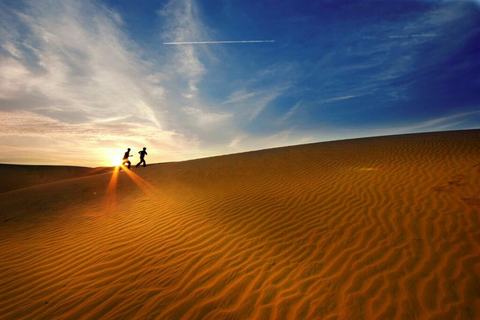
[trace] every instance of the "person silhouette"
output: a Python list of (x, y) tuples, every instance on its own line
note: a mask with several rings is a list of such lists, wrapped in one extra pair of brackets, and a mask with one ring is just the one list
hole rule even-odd
[(127, 162), (129, 170), (131, 166), (131, 162), (129, 161), (129, 157), (133, 156), (131, 155), (130, 154), (130, 150), (132, 149), (128, 148), (124, 155), (122, 163), (122, 166), (126, 164)]
[(143, 167), (146, 167), (146, 163), (144, 158), (147, 154), (146, 149), (146, 147), (144, 147), (143, 150), (138, 152), (140, 155), (140, 162), (136, 165), (137, 169), (139, 165), (143, 163)]

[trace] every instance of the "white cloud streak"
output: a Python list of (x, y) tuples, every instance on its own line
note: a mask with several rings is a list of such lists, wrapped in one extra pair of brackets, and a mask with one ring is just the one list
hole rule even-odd
[(451, 127), (463, 122), (458, 120), (466, 119), (468, 117), (474, 116), (480, 114), (480, 110), (478, 111), (465, 112), (448, 116), (433, 119), (422, 122), (415, 124), (402, 127), (395, 127), (391, 129), (391, 132), (400, 133), (404, 133), (420, 131), (425, 130), (431, 131), (436, 130), (440, 130)]
[(286, 121), (287, 120), (292, 117), (295, 113), (300, 107), (303, 101), (299, 101), (282, 116), (279, 121), (282, 122)]
[(225, 41), (200, 41), (170, 42), (165, 42), (162, 44), (167, 45), (185, 45), (204, 44), (239, 44), (260, 43), (273, 43), (277, 41), (273, 40), (227, 40)]
[(220, 113), (210, 112), (205, 111), (199, 108), (188, 107), (185, 109), (185, 113), (193, 117), (197, 121), (200, 126), (213, 126), (225, 122), (225, 120), (231, 119), (233, 116), (233, 114), (224, 112)]
[(442, 117), (440, 117), (401, 126), (389, 126), (388, 128), (380, 127), (376, 127), (369, 130), (361, 131), (345, 129), (345, 131), (354, 131), (357, 133), (350, 137), (361, 136), (379, 136), (397, 134), (401, 134), (421, 132), (425, 132), (442, 131), (448, 129), (452, 130), (469, 128), (464, 124), (473, 118), (480, 116), (480, 110), (478, 111), (463, 112)]
[(428, 38), (437, 37), (437, 34), (433, 33), (428, 33), (430, 34), (420, 34), (402, 35), (391, 35), (387, 37), (391, 39), (408, 38)]
[(320, 102), (321, 104), (325, 104), (334, 102), (346, 100), (354, 98), (361, 96), (362, 95), (345, 95), (347, 96), (332, 97), (334, 98), (325, 99)]

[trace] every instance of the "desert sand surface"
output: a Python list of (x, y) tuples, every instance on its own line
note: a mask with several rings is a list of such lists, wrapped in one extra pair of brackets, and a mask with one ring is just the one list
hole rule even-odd
[[(0, 193), (0, 319), (380, 319), (479, 319), (480, 312), (480, 129), (347, 140), (281, 148), (174, 163), (169, 163), (62, 180), (59, 168), (59, 180)], [(2, 179), (10, 173), (2, 171)], [(48, 175), (56, 176), (54, 168)]]
[(72, 179), (80, 177), (108, 172), (112, 171), (112, 169), (103, 167), (91, 168), (68, 166), (43, 166), (21, 165), (0, 164), (0, 175), (2, 181), (0, 183), (0, 193), (47, 183), (68, 179)]

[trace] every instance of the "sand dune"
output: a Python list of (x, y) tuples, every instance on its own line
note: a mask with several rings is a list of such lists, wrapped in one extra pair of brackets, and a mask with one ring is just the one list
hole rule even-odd
[(36, 185), (0, 194), (0, 319), (72, 319), (85, 318), (128, 319), (469, 319), (480, 318), (480, 130), (471, 130), (348, 140), (282, 148), (175, 163), (165, 163), (113, 174), (108, 173)]
[(70, 179), (113, 171), (112, 169), (103, 167), (95, 168), (90, 168), (67, 166), (39, 166), (17, 165), (0, 164), (0, 175), (3, 179), (0, 183), (0, 193), (57, 181), (61, 180)]

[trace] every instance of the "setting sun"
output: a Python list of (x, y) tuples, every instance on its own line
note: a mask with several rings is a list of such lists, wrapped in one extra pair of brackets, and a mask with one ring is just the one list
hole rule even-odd
[(111, 162), (112, 165), (115, 166), (120, 166), (122, 163), (122, 159), (118, 158), (113, 158)]

